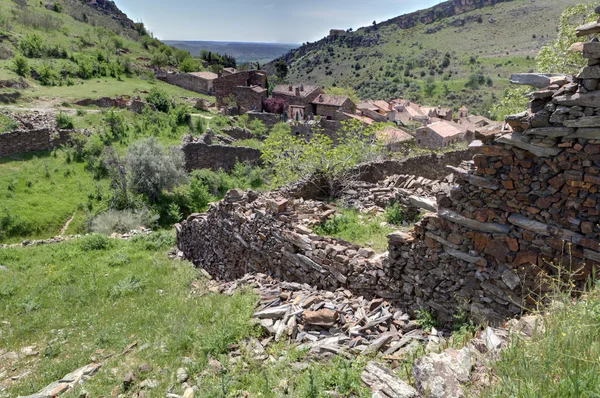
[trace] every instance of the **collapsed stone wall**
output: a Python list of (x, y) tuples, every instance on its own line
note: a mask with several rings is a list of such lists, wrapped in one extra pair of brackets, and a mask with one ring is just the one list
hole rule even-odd
[(55, 148), (65, 144), (69, 141), (71, 130), (56, 130), (48, 128), (40, 128), (42, 129), (24, 130), (18, 130), (0, 134), (0, 157), (20, 153), (47, 150)]
[(202, 94), (209, 95), (215, 95), (213, 80), (206, 79), (187, 73), (157, 73), (156, 77), (160, 80), (172, 85), (191, 91)]
[(209, 144), (199, 140), (197, 141), (184, 141), (181, 147), (184, 154), (185, 166), (188, 171), (197, 169), (228, 170), (232, 169), (237, 162), (259, 164), (261, 157), (261, 152), (257, 149), (245, 147), (239, 147), (217, 144)]

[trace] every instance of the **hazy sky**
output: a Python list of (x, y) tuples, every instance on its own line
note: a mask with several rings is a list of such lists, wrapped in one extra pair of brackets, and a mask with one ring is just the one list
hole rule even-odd
[(246, 41), (292, 43), (297, 44), (322, 38), (332, 29), (340, 29), (357, 28), (371, 24), (373, 20), (382, 21), (419, 9), (427, 8), (441, 2), (440, 0), (379, 0), (375, 1), (353, 0), (209, 0), (115, 0), (117, 6), (136, 22), (141, 20), (159, 39), (172, 40)]

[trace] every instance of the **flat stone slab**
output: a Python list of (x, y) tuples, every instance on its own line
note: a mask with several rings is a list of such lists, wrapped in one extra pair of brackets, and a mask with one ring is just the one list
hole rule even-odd
[(600, 65), (594, 65), (596, 66), (592, 66), (584, 67), (578, 75), (577, 77), (580, 79), (599, 79), (600, 77)]
[(591, 139), (595, 140), (600, 139), (600, 127), (596, 128), (581, 128), (577, 129), (575, 133), (566, 137), (569, 139), (581, 138), (584, 139)]
[(498, 143), (510, 145), (526, 150), (539, 157), (550, 157), (558, 155), (563, 150), (560, 148), (553, 147), (547, 148), (536, 146), (532, 144), (526, 143), (521, 140), (522, 134), (514, 132), (505, 135), (497, 140)]
[(600, 33), (600, 23), (596, 22), (592, 22), (578, 27), (576, 29), (576, 36), (581, 37), (597, 33)]
[(553, 100), (554, 103), (559, 105), (570, 106), (593, 107), (600, 107), (600, 91), (594, 91), (587, 93), (580, 93), (568, 94), (554, 97)]
[(453, 222), (478, 231), (483, 232), (497, 234), (508, 234), (510, 230), (509, 226), (496, 223), (485, 223), (470, 219), (463, 216), (453, 211), (448, 209), (440, 208), (438, 211), (438, 215), (445, 220)]
[(414, 196), (409, 196), (409, 200), (412, 205), (418, 208), (427, 210), (433, 212), (437, 212), (437, 201), (433, 198), (427, 198), (415, 196), (413, 195)]
[(420, 396), (415, 389), (400, 379), (391, 371), (382, 365), (375, 362), (369, 362), (366, 367), (361, 376), (361, 379), (363, 383), (370, 387), (373, 397), (415, 398), (419, 398)]
[(562, 123), (567, 127), (578, 128), (597, 127), (600, 127), (600, 116), (591, 116), (589, 117), (583, 117), (578, 119), (570, 120), (566, 120)]
[(544, 88), (550, 86), (552, 82), (551, 78), (556, 77), (563, 77), (569, 80), (569, 77), (565, 75), (561, 74), (551, 74), (529, 73), (523, 73), (519, 74), (513, 74), (510, 79), (510, 83), (520, 85), (524, 85), (531, 86), (537, 88)]
[(575, 132), (574, 128), (564, 127), (543, 127), (541, 128), (535, 128), (526, 130), (523, 134), (528, 135), (535, 135), (555, 138), (567, 136)]

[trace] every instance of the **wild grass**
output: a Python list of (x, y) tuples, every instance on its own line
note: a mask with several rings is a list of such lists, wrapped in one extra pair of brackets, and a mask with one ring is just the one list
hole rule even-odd
[(5, 132), (9, 132), (17, 129), (18, 128), (18, 124), (11, 118), (5, 115), (0, 114), (0, 134)]
[[(306, 352), (291, 348), (284, 343), (271, 344), (264, 353), (267, 360), (256, 358), (256, 354), (244, 349), (244, 340), (260, 336), (252, 318), (256, 297), (249, 291), (242, 290), (230, 296), (209, 293), (197, 270), (187, 263), (168, 260), (164, 252), (174, 243), (172, 234), (160, 233), (136, 238), (128, 242), (110, 239), (100, 235), (55, 245), (13, 249), (0, 251), (0, 263), (9, 269), (0, 273), (0, 315), (4, 321), (0, 326), (0, 346), (17, 352), (21, 347), (35, 344), (40, 352), (39, 361), (24, 361), (5, 369), (8, 375), (28, 369), (32, 372), (10, 386), (6, 392), (11, 396), (32, 394), (70, 371), (96, 360), (107, 358), (99, 373), (64, 397), (78, 397), (83, 388), (92, 396), (108, 396), (112, 392), (123, 393), (122, 380), (127, 373), (133, 372), (138, 380), (155, 379), (159, 385), (148, 393), (153, 397), (164, 396), (167, 391), (182, 394), (174, 380), (176, 368), (185, 367), (190, 375), (189, 383), (200, 387), (197, 396), (218, 398), (237, 396), (243, 391), (254, 397), (329, 397), (328, 390), (347, 397), (369, 397), (371, 393), (360, 383), (360, 375), (365, 365), (364, 357), (350, 361), (340, 358), (312, 363)], [(240, 349), (240, 360), (229, 362), (227, 354), (230, 349)], [(219, 361), (223, 369), (216, 369), (208, 364), (209, 357)], [(121, 354), (131, 343), (138, 343), (130, 354)], [(148, 364), (151, 370), (145, 373), (138, 370), (140, 364)]]
[(17, 242), (23, 239), (47, 238), (57, 235), (67, 220), (77, 211), (84, 211), (94, 207), (99, 202), (108, 182), (94, 180), (91, 174), (86, 171), (84, 163), (67, 162), (65, 154), (61, 151), (39, 152), (0, 158), (0, 242)]
[(514, 337), (506, 350), (502, 352), (500, 361), (491, 367), (496, 378), (496, 383), (481, 396), (488, 397), (595, 397), (600, 396), (600, 286), (596, 286), (594, 290), (577, 300), (564, 295), (555, 301), (544, 317), (545, 331), (528, 340)]
[[(203, 369), (209, 356), (218, 358), (227, 352), (228, 345), (257, 334), (257, 330), (250, 321), (256, 298), (249, 292), (236, 293), (232, 297), (210, 294), (190, 295), (190, 285), (200, 274), (187, 263), (168, 260), (164, 252), (174, 243), (173, 236), (164, 233), (127, 242), (109, 239), (101, 235), (93, 235), (83, 239), (62, 244), (0, 251), (0, 263), (9, 269), (0, 274), (0, 296), (2, 300), (0, 315), (4, 322), (0, 327), (0, 346), (18, 351), (20, 347), (36, 344), (42, 352), (39, 362), (33, 366), (31, 374), (13, 385), (9, 391), (10, 396), (29, 395), (65, 374), (98, 358), (116, 354), (84, 388), (93, 396), (108, 395), (129, 371), (137, 372), (138, 364), (148, 363), (154, 370), (145, 377), (158, 379), (163, 396), (172, 380), (174, 370), (183, 365), (184, 357), (193, 358), (194, 370)], [(138, 349), (128, 357), (119, 355), (127, 346), (136, 341)]]
[(385, 217), (361, 214), (357, 211), (352, 209), (341, 209), (332, 218), (317, 226), (313, 230), (318, 235), (332, 237), (344, 240), (348, 242), (362, 246), (367, 246), (380, 253), (387, 250), (388, 244), (387, 235), (395, 230), (385, 223)]

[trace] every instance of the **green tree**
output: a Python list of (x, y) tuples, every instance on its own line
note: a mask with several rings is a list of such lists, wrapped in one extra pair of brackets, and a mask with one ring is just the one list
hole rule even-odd
[(586, 63), (581, 54), (577, 52), (574, 53), (567, 51), (571, 45), (579, 40), (576, 35), (576, 27), (584, 23), (593, 21), (597, 19), (594, 9), (597, 4), (593, 3), (589, 3), (570, 6), (561, 14), (559, 21), (559, 28), (557, 38), (543, 47), (536, 58), (537, 62), (536, 68), (538, 72), (545, 73), (559, 73), (576, 74)]
[(283, 123), (276, 125), (272, 130), (264, 145), (262, 159), (271, 169), (276, 184), (283, 184), (303, 178), (312, 176), (323, 180), (325, 184), (324, 190), (331, 197), (336, 197), (345, 184), (353, 177), (353, 168), (363, 162), (376, 159), (382, 154), (382, 144), (377, 140), (376, 135), (377, 128), (373, 126), (367, 126), (356, 120), (343, 121), (338, 133), (339, 137), (337, 144), (318, 129), (313, 129), (313, 137), (309, 142), (291, 135), (291, 127)]
[(361, 101), (353, 87), (339, 87), (335, 86), (337, 87), (329, 87), (324, 90), (325, 93), (330, 95), (345, 96), (349, 97), (349, 98), (353, 103), (357, 104)]
[(192, 72), (196, 72), (200, 70), (200, 64), (193, 58), (188, 56), (188, 57), (179, 62), (178, 67), (181, 72), (187, 73)]
[(155, 137), (150, 137), (134, 143), (127, 150), (125, 157), (125, 161), (129, 178), (130, 185), (134, 192), (145, 195), (148, 199), (150, 203), (156, 203), (161, 195), (162, 191), (171, 189), (182, 183), (186, 180), (186, 173), (184, 167), (184, 161), (182, 152), (176, 148), (164, 149)]
[(282, 80), (286, 78), (288, 74), (289, 69), (287, 64), (284, 60), (280, 60), (275, 63), (276, 73), (276, 75)]
[(432, 97), (437, 87), (435, 80), (432, 76), (428, 76), (425, 80), (424, 82), (423, 89), (423, 93), (425, 97)]
[(30, 73), (31, 68), (27, 60), (23, 55), (19, 54), (18, 54), (14, 57), (13, 62), (13, 67), (15, 72), (20, 76), (27, 77)]

